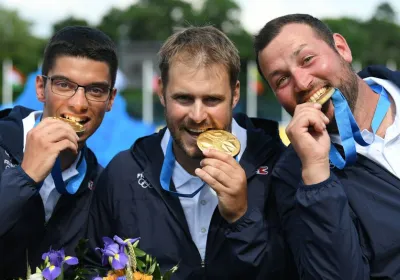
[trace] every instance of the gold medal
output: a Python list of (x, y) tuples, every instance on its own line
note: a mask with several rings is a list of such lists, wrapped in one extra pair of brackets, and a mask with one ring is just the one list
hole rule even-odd
[(60, 117), (52, 117), (55, 119), (61, 120), (67, 123), (73, 128), (76, 133), (83, 133), (85, 131), (84, 126), (79, 123), (69, 119)]
[(234, 156), (238, 154), (240, 150), (240, 143), (238, 139), (232, 134), (226, 131), (222, 130), (207, 130), (199, 135), (197, 139), (197, 144), (200, 150), (203, 151), (209, 148), (212, 148), (228, 154)]

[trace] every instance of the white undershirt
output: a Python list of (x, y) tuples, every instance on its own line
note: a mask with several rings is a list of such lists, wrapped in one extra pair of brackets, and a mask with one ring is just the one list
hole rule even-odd
[[(207, 185), (205, 185), (198, 194), (196, 194), (193, 198), (179, 197), (192, 238), (198, 249), (202, 259), (204, 261), (205, 255), (208, 231), (213, 213), (218, 204), (218, 199), (214, 190)], [(175, 160), (172, 177), (176, 190), (182, 193), (192, 193), (200, 187), (203, 183), (201, 179), (196, 176), (191, 175)], [(237, 137), (241, 145), (241, 149), (238, 155), (238, 162), (247, 146), (247, 137), (246, 130), (238, 125), (234, 118), (232, 121), (232, 134)], [(167, 129), (161, 142), (161, 146), (165, 157), (166, 150), (170, 137), (170, 131)]]
[[(366, 129), (364, 129), (361, 133), (363, 137), (368, 143), (372, 143), (371, 145), (364, 147), (356, 143), (356, 149), (357, 153), (361, 154), (382, 166), (400, 179), (400, 119), (398, 111), (400, 107), (400, 89), (393, 83), (387, 80), (371, 77), (363, 79), (369, 84), (379, 84), (383, 86), (387, 92), (394, 100), (396, 111), (395, 119), (392, 125), (387, 128), (384, 139)], [(340, 143), (340, 139), (338, 135), (331, 135), (332, 142), (336, 143)]]
[[(50, 173), (45, 179), (41, 188), (39, 192), (43, 202), (44, 206), (45, 214), (45, 218), (46, 222), (49, 220), (53, 212), (54, 208), (58, 201), (61, 195), (56, 189), (56, 188), (52, 177)], [(23, 151), (25, 151), (26, 140), (27, 134), (35, 125), (36, 120), (42, 115), (42, 111), (35, 111), (30, 113), (27, 117), (22, 120), (23, 124), (24, 133), (23, 146)], [(80, 157), (80, 152), (76, 159), (70, 167), (62, 172), (62, 176), (64, 183), (68, 180), (79, 173), (76, 168)]]

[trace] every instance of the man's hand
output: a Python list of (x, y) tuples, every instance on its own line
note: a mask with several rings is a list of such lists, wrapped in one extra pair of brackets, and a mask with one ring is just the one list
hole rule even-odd
[(329, 161), (330, 138), (325, 126), (329, 123), (329, 120), (321, 110), (321, 105), (316, 103), (304, 103), (296, 107), (293, 118), (286, 129), (286, 133), (295, 150), (302, 162), (302, 175), (304, 183), (308, 185), (319, 183), (329, 178), (330, 174)]
[(203, 152), (206, 158), (201, 161), (201, 168), (197, 168), (195, 171), (196, 175), (209, 185), (217, 194), (219, 202), (218, 203), (218, 207), (221, 215), (227, 222), (232, 223), (234, 222), (243, 216), (247, 210), (247, 180), (246, 175), (243, 169), (235, 159), (231, 156), (216, 150), (210, 149)]
[(23, 160), (21, 164), (22, 169), (36, 182), (41, 182), (48, 176), (60, 152), (64, 150), (69, 149), (75, 153), (78, 153), (78, 140), (79, 138), (70, 125), (62, 121), (51, 118), (46, 118), (39, 123), (39, 124), (27, 133), (25, 149)]

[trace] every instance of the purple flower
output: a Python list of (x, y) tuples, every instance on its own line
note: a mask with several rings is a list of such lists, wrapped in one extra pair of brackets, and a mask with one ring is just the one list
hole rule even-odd
[(43, 260), (47, 260), (45, 259), (48, 258), (50, 265), (61, 268), (63, 264), (63, 263), (67, 263), (69, 265), (75, 265), (79, 263), (78, 259), (76, 257), (66, 256), (65, 255), (64, 249), (58, 250), (60, 251), (51, 250), (48, 252), (43, 254), (42, 257)]
[(48, 280), (53, 280), (57, 278), (61, 273), (61, 268), (53, 265), (49, 265), (51, 266), (46, 267), (42, 272), (43, 277)]
[(133, 239), (129, 238), (124, 240), (116, 235), (115, 235), (113, 239), (119, 244), (123, 246), (124, 247), (129, 243), (133, 243), (140, 239), (140, 236), (139, 238), (135, 238)]
[(102, 252), (102, 261), (103, 265), (110, 263), (113, 269), (124, 269), (128, 261), (128, 258), (124, 252), (123, 247), (122, 245), (120, 248), (119, 244), (115, 243), (111, 238), (107, 237), (103, 237), (104, 247), (104, 249), (100, 248), (95, 248), (98, 249)]
[(103, 278), (99, 276), (95, 276), (97, 277), (92, 278), (92, 280), (103, 280)]

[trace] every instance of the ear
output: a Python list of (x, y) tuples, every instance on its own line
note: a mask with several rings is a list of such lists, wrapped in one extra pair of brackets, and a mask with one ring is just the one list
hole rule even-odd
[(352, 55), (351, 50), (347, 43), (347, 42), (343, 36), (337, 33), (334, 33), (333, 37), (335, 44), (335, 46), (338, 52), (343, 58), (346, 62), (351, 63), (352, 61)]
[(157, 94), (159, 98), (161, 104), (165, 107), (164, 90), (165, 90), (164, 85), (162, 81), (161, 77), (158, 78), (158, 83)]
[(232, 104), (232, 109), (236, 107), (237, 103), (239, 102), (240, 96), (240, 83), (241, 82), (237, 81), (235, 87), (233, 91), (233, 94), (232, 99), (233, 97)]
[[(36, 93), (37, 98), (40, 102), (45, 103), (46, 99), (45, 92), (46, 79), (39, 75), (37, 76), (36, 77), (36, 81), (35, 85)], [(49, 83), (51, 82), (49, 81), (48, 81)]]
[(113, 105), (117, 91), (117, 89), (115, 88), (113, 88), (110, 94), (110, 97), (107, 103), (106, 111), (109, 112), (111, 109)]

